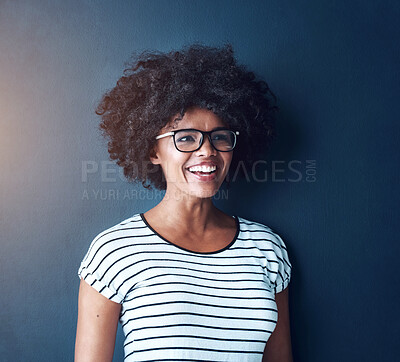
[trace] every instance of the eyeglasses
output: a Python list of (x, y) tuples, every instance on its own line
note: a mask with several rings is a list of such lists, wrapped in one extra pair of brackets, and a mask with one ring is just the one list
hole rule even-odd
[(159, 139), (169, 136), (173, 136), (175, 146), (178, 151), (183, 152), (194, 152), (201, 148), (204, 141), (204, 135), (208, 136), (210, 142), (214, 149), (221, 152), (229, 152), (233, 150), (236, 144), (236, 137), (240, 133), (237, 131), (233, 131), (226, 129), (218, 129), (206, 132), (195, 129), (183, 129), (179, 130), (171, 131), (155, 137)]

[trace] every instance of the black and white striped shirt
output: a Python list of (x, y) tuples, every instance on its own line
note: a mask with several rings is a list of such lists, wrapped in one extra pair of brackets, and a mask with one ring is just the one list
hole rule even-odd
[(261, 361), (264, 348), (277, 323), (277, 308), (274, 295), (286, 288), (290, 282), (291, 268), (286, 248), (281, 238), (266, 226), (236, 216), (237, 232), (231, 243), (219, 251), (204, 253), (187, 250), (168, 241), (154, 231), (141, 213), (136, 215), (101, 233), (93, 241), (79, 269), (78, 275), (108, 299), (122, 304), (120, 318), (125, 336), (124, 351), (126, 361)]

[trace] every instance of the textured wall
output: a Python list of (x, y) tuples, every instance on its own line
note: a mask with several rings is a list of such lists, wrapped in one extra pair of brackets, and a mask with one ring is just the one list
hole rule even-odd
[[(116, 167), (109, 163), (105, 143), (99, 135), (94, 107), (104, 91), (114, 86), (132, 52), (147, 49), (169, 50), (194, 41), (215, 45), (231, 42), (239, 59), (267, 80), (279, 99), (279, 139), (267, 163), (257, 166), (257, 181), (234, 183), (227, 199), (216, 201), (225, 211), (265, 223), (279, 232), (287, 243), (293, 267), (290, 301), (295, 362), (393, 361), (398, 354), (399, 296), (398, 256), (399, 182), (399, 15), (400, 5), (394, 1), (321, 1), (317, 0), (243, 1), (179, 1), (175, 0), (121, 1), (4, 1), (0, 2), (0, 310), (0, 361), (72, 361), (77, 311), (78, 266), (92, 239), (98, 232), (139, 211), (146, 211), (160, 199), (160, 194), (148, 193), (122, 180)], [(122, 340), (119, 334), (114, 361), (122, 361)]]

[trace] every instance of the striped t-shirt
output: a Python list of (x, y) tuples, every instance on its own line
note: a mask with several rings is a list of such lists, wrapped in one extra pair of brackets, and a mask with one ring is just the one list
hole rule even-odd
[(124, 349), (125, 361), (261, 361), (264, 348), (277, 323), (277, 308), (274, 295), (286, 288), (290, 280), (291, 268), (286, 248), (281, 238), (265, 225), (236, 217), (237, 231), (233, 241), (223, 249), (213, 252), (193, 252), (171, 243), (152, 229), (141, 213), (136, 215), (101, 233), (93, 241), (79, 269), (79, 276), (108, 299), (122, 304), (120, 319), (125, 336)]

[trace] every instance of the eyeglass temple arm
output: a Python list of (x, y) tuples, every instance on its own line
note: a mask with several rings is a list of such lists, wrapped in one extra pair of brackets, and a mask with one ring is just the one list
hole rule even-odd
[(160, 139), (174, 134), (174, 132), (168, 132), (166, 133), (165, 133), (161, 135), (156, 136), (155, 140), (156, 139)]

